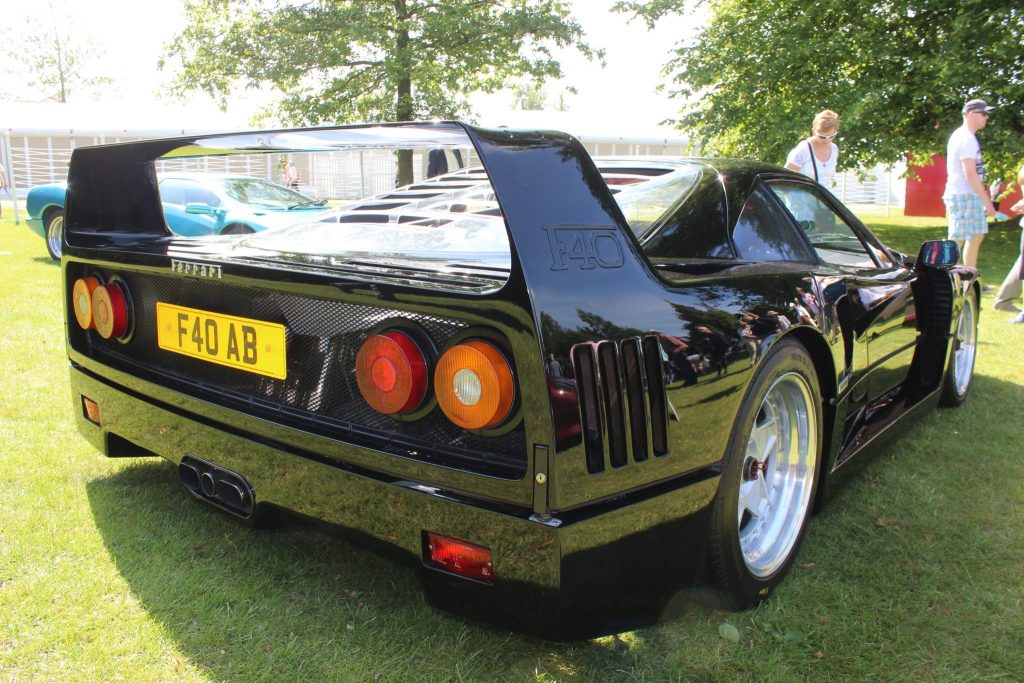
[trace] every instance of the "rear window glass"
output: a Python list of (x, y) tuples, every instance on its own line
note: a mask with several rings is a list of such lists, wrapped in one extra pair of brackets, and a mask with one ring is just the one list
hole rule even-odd
[[(489, 182), (478, 182), (469, 186), (439, 195), (429, 189), (407, 191), (411, 199), (386, 209), (371, 202), (362, 202), (338, 209), (325, 216), (257, 234), (246, 240), (247, 246), (268, 250), (316, 256), (350, 259), (372, 258), (389, 263), (456, 259), (465, 262), (481, 263), (500, 268), (510, 268), (510, 252), (507, 231)], [(417, 192), (424, 195), (423, 199), (415, 200)], [(373, 229), (367, 229), (366, 223), (374, 224)]]
[(662, 218), (695, 184), (700, 174), (698, 167), (686, 164), (667, 174), (654, 178), (630, 178), (628, 185), (621, 177), (613, 177), (612, 181), (623, 188), (613, 195), (628, 224), (635, 234), (642, 235), (659, 222)]

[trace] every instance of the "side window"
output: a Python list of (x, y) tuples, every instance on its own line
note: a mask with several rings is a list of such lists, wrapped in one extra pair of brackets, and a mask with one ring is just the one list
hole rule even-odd
[(756, 261), (814, 261), (813, 255), (809, 252), (804, 242), (794, 228), (790, 219), (778, 205), (765, 196), (763, 187), (756, 187), (748, 198), (741, 211), (733, 231), (733, 240), (737, 255), (741, 259)]
[(835, 265), (867, 269), (878, 267), (869, 250), (865, 246), (852, 228), (826, 203), (812, 190), (806, 186), (779, 182), (770, 184), (770, 188), (779, 198), (792, 215), (822, 262)]
[(216, 207), (221, 204), (220, 199), (200, 183), (190, 180), (169, 178), (160, 182), (159, 188), (162, 202), (183, 205), (190, 203), (198, 203)]
[(162, 202), (179, 205), (183, 206), (186, 202), (185, 195), (185, 189), (180, 181), (172, 179), (168, 179), (160, 182), (159, 187), (159, 191)]

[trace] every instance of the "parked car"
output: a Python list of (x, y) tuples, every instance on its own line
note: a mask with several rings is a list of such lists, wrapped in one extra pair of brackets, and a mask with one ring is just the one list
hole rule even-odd
[[(426, 123), (238, 134), (75, 150), (64, 274), (72, 395), (79, 430), (107, 456), (157, 455), (172, 463), (191, 496), (251, 524), (280, 509), (350, 530), (396, 550), (416, 567), (431, 603), (448, 610), (559, 640), (613, 631), (658, 619), (700, 572), (738, 609), (763, 602), (791, 568), (811, 513), (822, 506), (828, 476), (860, 452), (892, 443), (896, 424), (935, 405), (958, 406), (968, 397), (977, 345), (979, 287), (976, 270), (958, 265), (955, 242), (927, 242), (916, 257), (889, 249), (827, 190), (800, 174), (752, 161), (649, 158), (592, 159), (568, 134), (484, 129), (453, 123)], [(138, 173), (116, 187), (101, 178), (162, 154), (294, 153), (304, 149), (358, 151), (373, 144), (389, 148), (473, 147), (483, 166), (426, 180), (283, 228), (233, 240), (170, 239), (146, 217), (160, 212), (160, 196)]]
[(49, 254), (56, 260), (60, 260), (61, 254), (65, 211), (66, 183), (39, 185), (31, 188), (26, 196), (27, 223), (28, 227), (44, 238)]
[[(193, 237), (215, 234), (244, 234), (290, 223), (311, 213), (326, 210), (326, 201), (315, 199), (291, 189), (263, 179), (245, 176), (196, 172), (192, 173), (164, 173), (159, 176), (159, 191), (163, 202), (164, 216), (168, 229), (177, 235)], [(34, 186), (27, 195), (28, 226), (44, 238), (51, 257), (58, 261), (61, 257), (65, 207), (66, 183)]]

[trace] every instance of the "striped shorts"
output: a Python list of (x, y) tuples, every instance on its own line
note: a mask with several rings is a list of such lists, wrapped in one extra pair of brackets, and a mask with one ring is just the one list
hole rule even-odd
[(981, 200), (975, 193), (968, 194), (954, 194), (943, 198), (946, 207), (949, 222), (948, 233), (948, 239), (961, 241), (976, 235), (983, 235), (988, 233), (988, 225), (986, 219), (985, 210)]

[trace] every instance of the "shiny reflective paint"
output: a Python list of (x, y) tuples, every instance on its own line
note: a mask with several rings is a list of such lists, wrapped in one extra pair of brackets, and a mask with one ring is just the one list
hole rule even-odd
[[(504, 216), (514, 257), (501, 289), (480, 294), (423, 290), (408, 278), (321, 267), (283, 268), (290, 255), (253, 260), (228, 246), (204, 245), (201, 253), (165, 232), (154, 175), (125, 172), (130, 165), (184, 148), (264, 145), (303, 135), (302, 130), (148, 142), (75, 152), (71, 168), (65, 273), (72, 281), (87, 274), (169, 271), (173, 259), (199, 258), (218, 267), (223, 280), (203, 282), (213, 300), (221, 285), (300, 294), (314, 300), (456, 319), (465, 325), (464, 339), (486, 333), (500, 340), (514, 364), (517, 395), (511, 427), (525, 432), (526, 474), (514, 480), (488, 476), (369, 448), (355, 435), (270, 418), (199, 391), (184, 378), (133, 371), (87, 330), (68, 327), (74, 401), (85, 394), (99, 402), (105, 419), (100, 427), (79, 418), (79, 428), (108, 455), (156, 454), (178, 464), (197, 443), (210, 452), (193, 454), (244, 476), (255, 488), (257, 505), (270, 504), (355, 530), (422, 564), (422, 531), (447, 535), (489, 548), (493, 552), (494, 585), (483, 586), (423, 567), (425, 586), (434, 604), (550, 637), (569, 638), (649, 621), (691, 581), (699, 563), (725, 445), (758, 363), (779, 339), (797, 339), (813, 358), (821, 384), (825, 448), (817, 481), (881, 436), (903, 416), (934, 404), (952, 348), (948, 340), (959, 310), (976, 295), (974, 270), (922, 265), (892, 253), (826, 191), (824, 196), (864, 243), (885, 256), (869, 269), (857, 269), (821, 263), (754, 262), (728, 257), (730, 231), (751, 189), (776, 177), (794, 183), (810, 182), (777, 168), (750, 162), (706, 161), (690, 197), (650, 231), (636, 236), (626, 222), (598, 168), (575, 139), (560, 133), (483, 130), (455, 123), (308, 130), (319, 144), (351, 144), (353, 135), (409, 134), (432, 146), (455, 137), (469, 141), (483, 162)], [(673, 251), (673, 244), (698, 223), (721, 258), (688, 259)], [(574, 374), (581, 353), (592, 354), (600, 395), (590, 396)], [(649, 421), (664, 418), (667, 452), (657, 453)], [(130, 215), (107, 210), (125, 193), (137, 199)]]

